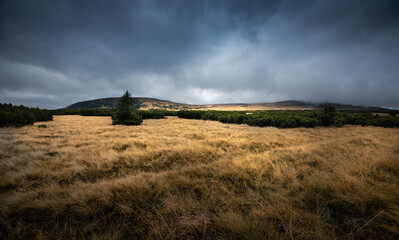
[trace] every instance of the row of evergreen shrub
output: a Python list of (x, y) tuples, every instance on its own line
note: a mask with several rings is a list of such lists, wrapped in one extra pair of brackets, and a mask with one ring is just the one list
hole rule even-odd
[(56, 110), (52, 110), (52, 113), (55, 115), (72, 115), (91, 116), (111, 116), (114, 114), (115, 110), (113, 109), (60, 109)]
[(208, 111), (194, 110), (182, 110), (177, 112), (179, 113), (177, 114), (179, 118), (194, 119), (201, 119), (202, 115)]
[(40, 121), (48, 121), (52, 120), (52, 115), (51, 111), (47, 110), (42, 110), (38, 108), (31, 108), (20, 105), (21, 106), (15, 106), (11, 104), (0, 104), (0, 127), (8, 127), (10, 126), (19, 127), (27, 125), (31, 125), (35, 122)]
[(387, 116), (381, 116), (377, 114), (365, 113), (362, 113), (358, 114), (347, 114), (345, 119), (347, 124), (359, 125), (364, 126), (371, 126), (390, 127), (399, 127), (399, 117), (391, 116), (393, 115)]
[[(60, 109), (58, 110), (54, 110), (51, 112), (55, 115), (71, 115), (92, 116), (113, 116), (117, 110), (113, 109), (74, 109), (76, 110), (68, 109)], [(173, 111), (153, 110), (130, 110), (133, 111), (137, 111), (137, 113), (141, 115), (142, 119), (160, 119), (165, 118), (166, 112), (171, 112)], [(176, 114), (177, 116), (177, 111)]]
[(161, 119), (165, 118), (165, 112), (161, 110), (140, 110), (138, 111), (142, 118), (143, 119)]
[(377, 114), (367, 113), (350, 113), (337, 111), (333, 106), (327, 105), (322, 105), (323, 110), (318, 111), (292, 110), (257, 111), (247, 115), (245, 112), (211, 111), (179, 111), (178, 114), (179, 118), (195, 119), (212, 120), (224, 123), (243, 124), (262, 127), (271, 126), (281, 128), (288, 128), (303, 127), (310, 128), (318, 126), (332, 126), (341, 127), (346, 124), (366, 126), (399, 127), (399, 118), (394, 116), (381, 116)]
[[(132, 110), (143, 119), (161, 119), (167, 116), (177, 116), (180, 118), (209, 120), (219, 121), (223, 123), (244, 124), (261, 127), (272, 126), (282, 128), (307, 127), (307, 128), (319, 126), (333, 126), (340, 127), (347, 124), (366, 126), (399, 127), (399, 118), (394, 113), (387, 116), (383, 116), (369, 112), (360, 112), (338, 111), (332, 106), (324, 104), (321, 111), (284, 110), (258, 111), (250, 114), (240, 111), (188, 110), (177, 111), (151, 110), (146, 111), (142, 110)], [(94, 116), (112, 116), (116, 114), (116, 109), (86, 109), (72, 110), (68, 109), (50, 110), (42, 110), (38, 108), (31, 108), (23, 106), (14, 106), (11, 104), (0, 104), (0, 127), (15, 126), (17, 127), (32, 124), (37, 121), (47, 121), (52, 120), (52, 115), (71, 115)]]
[(164, 112), (165, 116), (178, 116), (178, 111), (168, 110), (160, 110)]

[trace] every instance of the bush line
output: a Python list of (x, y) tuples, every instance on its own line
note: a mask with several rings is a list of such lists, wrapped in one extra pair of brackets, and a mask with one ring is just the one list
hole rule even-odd
[(289, 128), (303, 127), (310, 128), (318, 126), (330, 126), (341, 127), (346, 124), (366, 126), (395, 127), (399, 127), (399, 118), (394, 116), (383, 116), (369, 112), (357, 113), (343, 112), (332, 109), (323, 110), (318, 111), (312, 110), (281, 110), (257, 111), (251, 114), (248, 114), (244, 112), (230, 111), (189, 111), (191, 110), (178, 111), (178, 118), (212, 120), (224, 123), (241, 124), (246, 124), (250, 126), (266, 127)]
[[(326, 105), (321, 111), (309, 110), (282, 110), (256, 111), (252, 113), (247, 113), (243, 111), (227, 111), (205, 110), (183, 110), (179, 111), (159, 110), (138, 110), (137, 112), (141, 115), (142, 119), (162, 119), (166, 116), (176, 116), (187, 119), (197, 119), (218, 121), (223, 123), (240, 124), (246, 124), (250, 126), (267, 127), (288, 128), (303, 127), (310, 128), (318, 126), (332, 126), (341, 127), (346, 124), (366, 126), (395, 127), (399, 127), (399, 118), (392, 114), (388, 116), (383, 116), (369, 112), (351, 111), (338, 111)], [(11, 104), (0, 104), (0, 127), (8, 127), (10, 126), (19, 127), (32, 124), (38, 121), (51, 121), (54, 115), (70, 115), (93, 116), (111, 116), (115, 113), (115, 109), (66, 109), (50, 110), (20, 106), (15, 106)]]
[(51, 110), (42, 110), (38, 108), (31, 108), (23, 106), (15, 106), (11, 104), (4, 104), (0, 103), (0, 127), (21, 127), (27, 125), (31, 125), (35, 122), (40, 121), (49, 121), (53, 119)]

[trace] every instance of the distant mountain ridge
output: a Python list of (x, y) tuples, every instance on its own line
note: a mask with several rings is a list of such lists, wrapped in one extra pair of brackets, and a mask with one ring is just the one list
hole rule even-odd
[[(248, 111), (255, 110), (316, 110), (320, 109), (319, 103), (315, 103), (293, 100), (289, 100), (277, 102), (266, 103), (238, 103), (216, 104), (207, 104), (199, 105), (179, 103), (161, 99), (142, 97), (133, 97), (134, 103), (134, 108), (142, 110), (158, 109), (165, 110), (250, 110)], [(113, 108), (117, 107), (119, 101), (119, 97), (114, 97), (112, 98), (104, 98), (78, 102), (68, 106), (64, 109), (84, 109), (107, 108)], [(347, 104), (329, 103), (335, 105), (338, 110), (353, 110), (376, 111), (386, 111), (390, 109), (376, 107), (356, 106)]]

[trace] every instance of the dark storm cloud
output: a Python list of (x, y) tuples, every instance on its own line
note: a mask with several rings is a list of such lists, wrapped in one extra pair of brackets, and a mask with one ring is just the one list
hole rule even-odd
[(149, 96), (190, 103), (276, 101), (290, 99), (337, 102), (394, 107), (399, 108), (397, 93), (399, 89), (399, 5), (394, 1), (182, 1), (2, 1), (0, 7), (0, 102), (6, 102), (51, 108), (65, 106), (74, 102), (94, 98), (118, 96), (125, 90), (130, 90), (137, 96)]

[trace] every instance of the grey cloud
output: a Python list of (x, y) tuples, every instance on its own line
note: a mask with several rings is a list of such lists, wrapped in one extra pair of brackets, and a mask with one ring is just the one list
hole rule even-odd
[(394, 1), (324, 1), (318, 0), (288, 1), (91, 1), (25, 1), (17, 0), (0, 2), (0, 101), (50, 108), (62, 107), (81, 100), (122, 95), (124, 90), (130, 90), (137, 96), (148, 96), (189, 103), (208, 103), (276, 101), (290, 99), (313, 101), (331, 101), (367, 105), (375, 105), (399, 108), (397, 93), (399, 89), (399, 14), (399, 4)]

